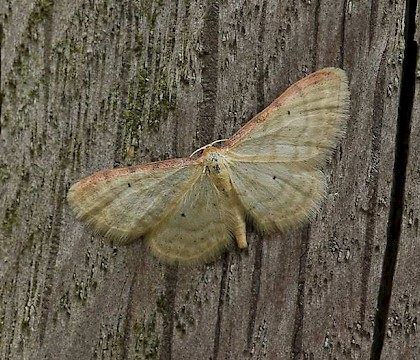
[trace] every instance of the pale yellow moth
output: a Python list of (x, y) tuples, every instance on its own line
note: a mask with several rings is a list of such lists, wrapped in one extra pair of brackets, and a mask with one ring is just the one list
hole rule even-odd
[(195, 263), (211, 260), (228, 246), (234, 237), (239, 248), (247, 248), (246, 220), (252, 221), (262, 233), (278, 230), (284, 231), (296, 225), (304, 223), (315, 215), (325, 194), (326, 179), (321, 169), (345, 132), (349, 106), (349, 95), (347, 79), (344, 71), (336, 68), (326, 68), (310, 75), (291, 86), (270, 105), (241, 128), (219, 148), (209, 145), (200, 149), (203, 153), (200, 157), (180, 158), (124, 168), (104, 170), (96, 173), (74, 184), (69, 190), (68, 201), (78, 217), (106, 237), (124, 243), (143, 237), (154, 254), (163, 262)]

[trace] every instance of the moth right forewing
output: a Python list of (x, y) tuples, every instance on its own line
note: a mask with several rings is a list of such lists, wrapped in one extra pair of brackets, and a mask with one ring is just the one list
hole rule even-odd
[(317, 166), (322, 165), (329, 156), (345, 132), (349, 106), (349, 94), (346, 74), (340, 69), (328, 68), (312, 74), (293, 85), (282, 94), (270, 105), (241, 128), (225, 145), (223, 149), (230, 157), (240, 161), (269, 162), (273, 161), (282, 162), (302, 161)]

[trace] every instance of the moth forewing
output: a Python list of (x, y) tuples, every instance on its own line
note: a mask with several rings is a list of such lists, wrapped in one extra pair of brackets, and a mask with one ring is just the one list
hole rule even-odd
[(246, 161), (276, 161), (283, 162), (304, 161), (319, 167), (323, 165), (345, 132), (349, 109), (349, 96), (347, 76), (343, 70), (334, 68), (327, 68), (314, 73), (292, 85), (266, 108), (237, 131), (225, 145), (225, 150), (231, 158)]
[(78, 217), (94, 230), (119, 243), (125, 243), (143, 237), (164, 218), (170, 213), (196, 178), (200, 168), (195, 159), (174, 159), (165, 161), (124, 168), (100, 171), (78, 182), (71, 187), (68, 194), (68, 202)]

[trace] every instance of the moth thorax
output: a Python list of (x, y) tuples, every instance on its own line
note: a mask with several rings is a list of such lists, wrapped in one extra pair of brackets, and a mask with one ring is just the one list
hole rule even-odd
[(217, 150), (207, 149), (204, 154), (204, 159), (205, 173), (212, 178), (212, 181), (219, 191), (223, 193), (227, 196), (231, 190), (231, 185), (229, 173), (224, 158), (216, 148), (213, 148)]
[(218, 149), (213, 147), (205, 150), (204, 153), (205, 157), (204, 158), (204, 164), (208, 173), (217, 177), (227, 175), (227, 170), (225, 165), (223, 156), (221, 155), (219, 151), (216, 150)]

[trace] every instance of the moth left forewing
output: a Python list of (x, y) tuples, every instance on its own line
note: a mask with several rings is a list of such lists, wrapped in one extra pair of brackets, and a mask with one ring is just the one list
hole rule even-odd
[(230, 219), (230, 210), (227, 204), (215, 187), (209, 176), (204, 173), (200, 177), (184, 196), (178, 206), (156, 225), (151, 233), (146, 236), (146, 240), (151, 250), (156, 257), (165, 262), (176, 262), (189, 264), (208, 261), (218, 255), (232, 243), (231, 229), (233, 225)]
[(197, 164), (195, 160), (187, 159), (175, 159), (126, 168), (105, 170), (94, 174), (78, 182), (71, 187), (68, 194), (69, 204), (79, 218), (95, 231), (119, 243), (125, 243), (145, 235), (169, 212), (174, 208), (201, 173), (201, 166)]

